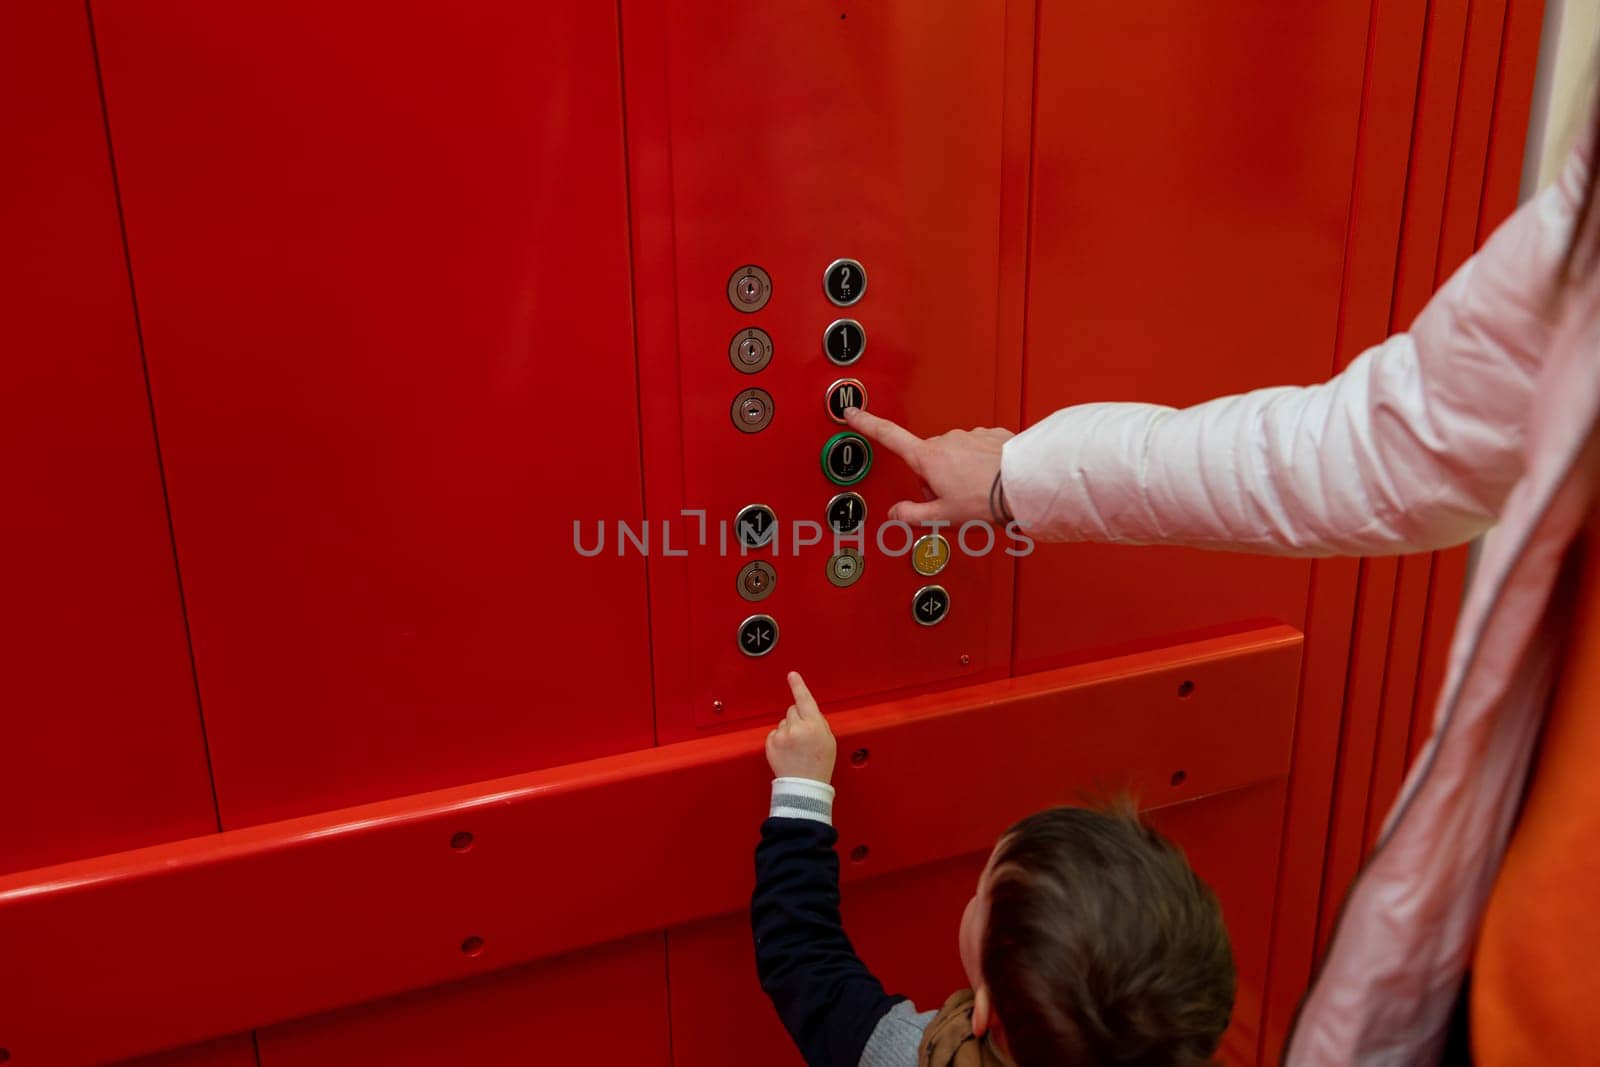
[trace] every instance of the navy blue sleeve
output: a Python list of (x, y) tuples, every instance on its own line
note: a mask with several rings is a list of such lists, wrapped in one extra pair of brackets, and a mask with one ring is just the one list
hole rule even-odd
[(761, 827), (762, 840), (756, 851), (756, 886), (752, 897), (751, 914), (758, 973), (763, 987), (809, 1067), (857, 1067), (864, 1048), (879, 1020), (904, 997), (889, 996), (857, 956), (843, 929), (839, 909), (839, 862), (834, 847), (838, 834), (832, 826), (808, 819), (768, 818)]

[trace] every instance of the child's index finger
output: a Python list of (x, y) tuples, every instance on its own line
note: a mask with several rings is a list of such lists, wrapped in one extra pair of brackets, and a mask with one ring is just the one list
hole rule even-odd
[(786, 676), (796, 705), (802, 716), (809, 714), (820, 714), (820, 709), (801, 676), (798, 672), (791, 671)]

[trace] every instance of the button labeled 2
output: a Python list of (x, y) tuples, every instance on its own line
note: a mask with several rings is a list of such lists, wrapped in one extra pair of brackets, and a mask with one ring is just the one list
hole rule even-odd
[(739, 627), (738, 640), (740, 649), (746, 656), (757, 657), (763, 656), (771, 651), (778, 641), (779, 631), (776, 621), (770, 615), (754, 615), (744, 620)]
[(866, 388), (859, 379), (847, 378), (836, 381), (829, 386), (825, 400), (830, 418), (837, 423), (845, 424), (845, 410), (852, 407), (866, 409), (868, 400)]
[(823, 470), (826, 476), (837, 485), (848, 486), (859, 482), (871, 470), (872, 454), (870, 444), (859, 435), (852, 432), (841, 432), (830, 438), (824, 445), (821, 458)]
[(860, 300), (866, 289), (867, 281), (866, 274), (860, 263), (854, 259), (840, 258), (829, 264), (824, 276), (824, 288), (829, 301), (838, 306), (851, 306)]

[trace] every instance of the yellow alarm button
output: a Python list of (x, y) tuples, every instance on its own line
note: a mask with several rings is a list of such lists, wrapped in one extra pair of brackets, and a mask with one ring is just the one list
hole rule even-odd
[(928, 534), (917, 539), (913, 546), (911, 556), (913, 568), (919, 575), (932, 576), (939, 574), (949, 562), (951, 550), (948, 540), (939, 534)]

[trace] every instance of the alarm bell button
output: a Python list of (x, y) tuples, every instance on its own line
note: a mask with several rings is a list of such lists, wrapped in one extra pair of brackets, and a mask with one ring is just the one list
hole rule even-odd
[(925, 576), (934, 576), (941, 572), (949, 562), (951, 551), (949, 541), (940, 534), (928, 534), (917, 539), (912, 547), (911, 559), (914, 570), (919, 574)]

